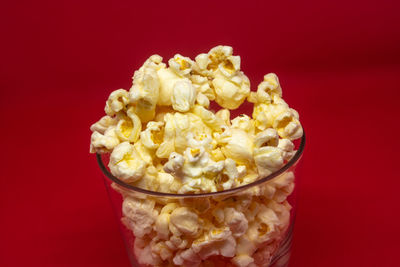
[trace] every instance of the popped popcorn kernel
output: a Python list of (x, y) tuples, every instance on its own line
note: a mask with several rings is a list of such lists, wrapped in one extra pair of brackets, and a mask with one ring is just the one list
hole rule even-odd
[(105, 113), (110, 116), (112, 116), (119, 112), (124, 110), (129, 102), (128, 92), (126, 90), (122, 89), (118, 89), (118, 90), (113, 91), (110, 95), (106, 103), (105, 109)]

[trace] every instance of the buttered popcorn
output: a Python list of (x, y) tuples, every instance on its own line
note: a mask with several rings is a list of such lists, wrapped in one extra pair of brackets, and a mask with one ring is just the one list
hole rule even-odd
[[(256, 91), (250, 92), (250, 81), (240, 68), (241, 58), (233, 53), (233, 49), (228, 46), (218, 46), (205, 53), (198, 55), (193, 59), (177, 54), (165, 64), (161, 56), (153, 55), (134, 73), (131, 90), (119, 89), (111, 93), (105, 105), (106, 115), (90, 127), (92, 131), (90, 153), (110, 153), (109, 168), (111, 173), (125, 183), (147, 190), (178, 194), (193, 194), (223, 191), (251, 183), (281, 169), (296, 153), (293, 141), (301, 137), (303, 132), (298, 113), (282, 99), (282, 89), (275, 73), (266, 74)], [(139, 263), (148, 266), (209, 266), (209, 262), (217, 258), (239, 267), (267, 266), (287, 231), (290, 220), (290, 206), (286, 199), (294, 190), (294, 176), (292, 172), (286, 172), (260, 185), (252, 187), (239, 194), (219, 197), (201, 197), (197, 199), (159, 198), (132, 194), (115, 184), (114, 188), (123, 195), (122, 221), (135, 237), (133, 250)], [(243, 114), (231, 119), (230, 111), (238, 108), (246, 100), (254, 104), (252, 116)], [(216, 112), (208, 109), (213, 101), (222, 108)]]

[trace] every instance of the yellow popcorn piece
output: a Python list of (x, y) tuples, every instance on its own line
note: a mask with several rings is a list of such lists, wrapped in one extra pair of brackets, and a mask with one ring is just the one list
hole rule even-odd
[(110, 116), (112, 116), (121, 111), (125, 110), (129, 102), (128, 92), (126, 90), (122, 89), (118, 89), (118, 90), (113, 91), (110, 95), (106, 103), (105, 109), (105, 113)]
[(215, 131), (220, 132), (221, 130), (221, 126), (224, 125), (222, 120), (218, 117), (212, 112), (204, 108), (203, 106), (195, 105), (193, 108), (193, 113), (200, 117), (203, 122), (209, 127)]
[(103, 135), (104, 135), (105, 131), (111, 126), (113, 126), (117, 124), (117, 119), (110, 116), (107, 115), (107, 116), (102, 117), (99, 121), (91, 125), (90, 130), (93, 132), (97, 132)]
[(220, 135), (218, 142), (222, 145), (221, 149), (226, 158), (230, 158), (234, 160), (240, 164), (248, 164), (253, 162), (253, 150), (254, 144), (251, 136), (241, 129), (230, 128)]
[(169, 66), (177, 75), (182, 76), (189, 76), (192, 70), (193, 64), (194, 66), (194, 61), (187, 57), (185, 57), (179, 54), (176, 54), (175, 56), (168, 61)]
[(282, 167), (284, 163), (281, 150), (279, 148), (271, 146), (265, 146), (263, 147), (254, 149), (254, 160), (256, 164), (260, 177), (264, 177), (276, 171)]
[(197, 92), (202, 94), (208, 98), (211, 101), (215, 99), (215, 95), (214, 91), (211, 87), (211, 84), (209, 79), (200, 75), (192, 75), (190, 78), (194, 87), (195, 87)]
[(282, 98), (282, 90), (277, 75), (273, 73), (269, 73), (264, 76), (264, 81), (262, 82), (258, 85), (257, 94), (256, 92), (257, 101), (261, 103), (271, 103), (273, 95), (277, 95)]
[(212, 81), (216, 96), (216, 102), (224, 108), (231, 109), (235, 109), (239, 107), (244, 101), (248, 96), (250, 92), (250, 82), (246, 75), (240, 72), (238, 74), (230, 78), (227, 77), (221, 74), (217, 74)]
[(157, 66), (163, 58), (159, 58), (156, 56), (151, 56), (139, 70), (134, 73), (133, 80), (133, 84), (129, 92), (129, 97), (132, 104), (134, 104), (134, 111), (139, 117), (143, 122), (147, 122), (153, 119), (155, 115), (155, 111), (159, 96), (160, 82), (157, 73)]
[(255, 147), (258, 148), (265, 146), (274, 146), (274, 147), (278, 146), (279, 142), (280, 142), (278, 134), (275, 129), (270, 128), (259, 133), (255, 136), (254, 143)]
[(104, 134), (102, 134), (96, 131), (92, 133), (91, 138), (90, 152), (93, 153), (106, 153), (112, 151), (120, 142), (120, 141), (116, 133), (115, 126), (110, 126), (105, 130)]
[(215, 116), (219, 118), (223, 121), (226, 126), (231, 126), (230, 113), (231, 112), (227, 109), (222, 109), (218, 111), (215, 114)]
[(116, 146), (112, 152), (110, 158), (109, 167), (112, 174), (117, 177), (126, 182), (134, 182), (142, 178), (145, 172), (146, 164), (140, 156), (136, 150), (133, 145), (128, 142), (123, 142)]
[(172, 98), (171, 100), (173, 109), (180, 112), (186, 112), (190, 110), (194, 105), (196, 98), (196, 90), (191, 83), (190, 80), (181, 80), (176, 82), (173, 88), (172, 94)]
[(146, 128), (145, 130), (140, 133), (140, 139), (144, 146), (148, 149), (149, 149), (153, 150), (158, 148), (162, 142), (163, 140), (164, 131), (163, 127), (165, 122), (161, 122), (151, 121), (147, 123)]
[(242, 114), (238, 116), (231, 121), (232, 128), (236, 128), (241, 129), (252, 135), (254, 135), (255, 131), (255, 122), (248, 116), (244, 114)]
[(271, 103), (261, 103), (255, 104), (253, 111), (253, 118), (255, 119), (255, 123), (256, 127), (260, 130), (264, 130), (267, 128), (273, 127), (278, 133), (282, 137), (290, 140), (294, 140), (300, 138), (303, 134), (302, 127), (298, 119), (298, 113), (296, 112), (287, 105), (286, 102), (277, 95), (274, 95)]

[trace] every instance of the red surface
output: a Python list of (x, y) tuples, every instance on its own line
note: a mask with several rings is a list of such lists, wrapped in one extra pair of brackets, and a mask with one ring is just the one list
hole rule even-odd
[(302, 168), (303, 172), (291, 267), (325, 266), (397, 266), (400, 238), (398, 154), (399, 149), (400, 41), (399, 3), (394, 1), (339, 1), (293, 1), (199, 2), (182, 1), (178, 3), (145, 1), (138, 3), (131, 1), (3, 1), (0, 13), (1, 30), (0, 105), (2, 161), (0, 196), (0, 266), (128, 266), (128, 261), (94, 156), (89, 154), (89, 125), (101, 117), (105, 99), (112, 90), (129, 87), (133, 73), (150, 54), (158, 53), (167, 59), (177, 52), (192, 57), (218, 44), (232, 45), (236, 54), (242, 55), (242, 67), (253, 83), (253, 89), (265, 73), (273, 71), (279, 75), (287, 102), (299, 112), (308, 137)]

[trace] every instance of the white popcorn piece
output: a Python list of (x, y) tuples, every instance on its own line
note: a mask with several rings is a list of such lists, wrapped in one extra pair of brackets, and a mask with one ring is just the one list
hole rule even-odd
[(177, 81), (180, 81), (187, 80), (187, 78), (182, 78), (177, 75), (172, 69), (168, 68), (166, 69), (161, 69), (157, 71), (158, 77), (159, 77), (160, 85), (159, 95), (158, 102), (157, 104), (163, 106), (168, 106), (172, 105), (172, 101), (173, 89)]
[(199, 105), (195, 105), (193, 108), (193, 113), (200, 117), (203, 122), (209, 127), (215, 131), (220, 132), (221, 130), (221, 126), (224, 126), (223, 121), (212, 112)]
[(192, 248), (195, 253), (202, 259), (206, 259), (212, 256), (220, 255), (226, 257), (233, 257), (235, 254), (236, 246), (236, 242), (231, 232), (228, 227), (218, 229), (214, 229), (206, 233), (199, 238), (194, 240), (192, 244)]
[(166, 213), (162, 213), (157, 217), (154, 228), (157, 233), (157, 237), (163, 240), (168, 240), (169, 234), (170, 234), (169, 227), (170, 218), (170, 214)]
[(230, 113), (231, 112), (227, 109), (222, 109), (218, 111), (215, 114), (215, 116), (219, 118), (224, 122), (226, 126), (231, 126)]
[(205, 95), (201, 93), (197, 93), (196, 99), (196, 103), (199, 105), (204, 106), (206, 108), (208, 108), (210, 104), (210, 103), (209, 99)]
[(185, 79), (187, 80), (180, 80), (176, 82), (173, 88), (172, 94), (172, 98), (171, 100), (173, 109), (180, 112), (186, 112), (190, 110), (194, 105), (196, 98), (196, 89), (195, 89), (190, 81), (190, 80)]
[(147, 122), (153, 119), (155, 115), (155, 111), (156, 105), (158, 101), (159, 95), (160, 82), (157, 74), (157, 70), (162, 68), (166, 66), (161, 64), (162, 58), (157, 55), (152, 55), (137, 72), (136, 70), (133, 77), (133, 84), (130, 90), (129, 95), (130, 101), (134, 104), (135, 112), (140, 118), (142, 122)]
[(248, 96), (250, 92), (250, 82), (246, 75), (241, 72), (240, 71), (237, 75), (230, 78), (227, 78), (225, 75), (219, 74), (216, 75), (212, 82), (215, 91), (216, 97), (216, 102), (224, 108), (231, 109), (235, 109), (239, 107), (244, 101)]
[(189, 76), (192, 70), (193, 64), (194, 66), (194, 61), (187, 57), (185, 57), (179, 54), (176, 54), (175, 56), (168, 61), (169, 66), (177, 75), (185, 77), (185, 76)]
[(192, 248), (189, 248), (189, 249), (177, 252), (174, 258), (173, 257), (173, 262), (175, 265), (189, 267), (191, 266), (196, 267), (200, 265), (201, 261), (200, 257), (196, 254)]
[(185, 160), (183, 156), (178, 153), (174, 152), (172, 152), (169, 157), (169, 159), (167, 163), (165, 164), (163, 168), (165, 172), (169, 173), (176, 177), (182, 177), (182, 171), (183, 165)]
[(122, 207), (122, 211), (124, 216), (122, 219), (123, 223), (130, 229), (132, 230), (135, 236), (140, 238), (144, 236), (152, 231), (153, 225), (158, 215), (157, 211), (154, 208), (155, 202), (151, 200), (134, 198), (135, 197), (126, 197), (123, 202)]
[(245, 216), (242, 212), (240, 212), (233, 208), (229, 207), (224, 209), (224, 218), (225, 222), (229, 227), (231, 232), (234, 237), (239, 237), (246, 233), (246, 232), (248, 228), (248, 222)]
[(293, 140), (300, 138), (302, 136), (303, 132), (301, 125), (299, 121), (296, 117), (297, 112), (293, 112), (283, 100), (278, 95), (274, 95), (272, 103), (265, 104), (263, 103), (259, 104), (255, 104), (253, 112), (253, 117), (255, 120), (255, 124), (258, 129), (263, 130), (272, 127), (276, 130), (281, 137), (286, 139)]
[(162, 142), (163, 140), (163, 135), (164, 133), (163, 128), (164, 122), (161, 122), (151, 121), (149, 122), (148, 122), (145, 130), (140, 133), (140, 139), (145, 147), (152, 150), (157, 149)]
[(112, 152), (110, 158), (109, 167), (112, 174), (117, 177), (126, 182), (134, 182), (142, 178), (145, 172), (146, 164), (143, 160), (139, 155), (133, 145), (128, 142), (123, 142), (116, 146)]
[(257, 93), (257, 101), (261, 103), (271, 103), (272, 99), (272, 96), (275, 94), (279, 96), (280, 98), (282, 95), (282, 90), (279, 81), (278, 77), (273, 73), (269, 73), (264, 76), (264, 81), (262, 82), (258, 85)]
[(275, 147), (278, 146), (279, 142), (280, 142), (279, 137), (279, 136), (276, 130), (271, 128), (269, 128), (259, 133), (255, 136), (254, 143), (255, 147), (258, 148), (266, 146), (271, 146)]
[(248, 267), (252, 262), (253, 264), (254, 260), (251, 256), (244, 254), (243, 255), (239, 255), (234, 257), (231, 261), (235, 266), (242, 267)]
[(139, 264), (149, 266), (158, 266), (162, 263), (160, 257), (153, 253), (150, 245), (150, 241), (146, 239), (142, 239), (137, 237), (135, 239), (134, 248), (134, 252), (137, 260)]
[(106, 129), (104, 133), (105, 134), (102, 134), (96, 131), (92, 133), (91, 138), (90, 152), (93, 153), (106, 153), (112, 151), (120, 142), (115, 130), (115, 126), (111, 126)]
[(278, 170), (283, 166), (284, 162), (282, 155), (282, 151), (279, 148), (271, 146), (265, 146), (263, 147), (254, 149), (254, 160), (256, 164), (258, 170), (259, 176), (264, 177)]
[(293, 157), (296, 152), (294, 149), (295, 147), (293, 143), (288, 139), (280, 139), (279, 142), (278, 146), (282, 151), (282, 153), (284, 160), (288, 161)]
[(179, 207), (172, 212), (170, 216), (170, 220), (169, 229), (175, 236), (179, 236), (183, 235), (189, 237), (196, 237), (200, 230), (200, 225), (198, 215), (189, 208), (187, 207)]
[(105, 113), (110, 116), (112, 116), (121, 111), (125, 110), (129, 102), (128, 92), (123, 89), (119, 89), (114, 91), (110, 94), (105, 107)]
[(224, 168), (222, 172), (222, 178), (221, 185), (225, 191), (226, 190), (229, 189), (235, 186), (236, 179), (240, 176), (239, 175), (236, 165), (236, 162), (233, 160), (229, 158), (226, 158), (224, 162)]
[(240, 164), (244, 164), (249, 163), (253, 161), (253, 149), (254, 145), (251, 136), (241, 129), (232, 128), (228, 128), (225, 132), (220, 135), (218, 142), (223, 145), (221, 149), (226, 158), (230, 158), (234, 160)]
[(231, 121), (232, 127), (232, 128), (236, 128), (241, 129), (252, 135), (254, 135), (255, 131), (255, 127), (254, 120), (250, 119), (252, 118), (244, 114), (242, 114), (238, 116)]
[(93, 132), (97, 132), (103, 135), (104, 135), (105, 131), (111, 126), (115, 126), (117, 123), (117, 119), (110, 116), (106, 115), (108, 116), (103, 116), (99, 121), (91, 125), (90, 130)]
[(191, 80), (193, 85), (196, 89), (197, 92), (202, 94), (206, 96), (210, 101), (215, 100), (215, 94), (213, 89), (211, 88), (209, 79), (206, 77), (205, 77), (198, 75), (194, 75), (190, 76), (190, 80)]

